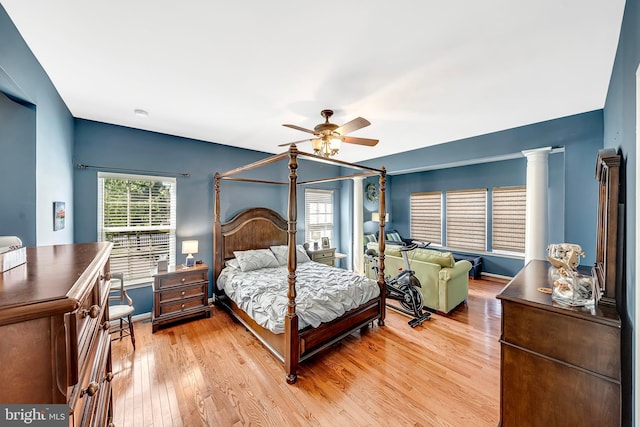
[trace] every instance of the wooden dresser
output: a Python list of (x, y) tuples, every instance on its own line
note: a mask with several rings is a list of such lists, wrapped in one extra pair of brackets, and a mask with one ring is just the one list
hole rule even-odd
[(152, 322), (152, 332), (155, 333), (161, 325), (203, 315), (210, 318), (210, 308), (208, 302), (208, 275), (209, 267), (205, 264), (197, 264), (192, 267), (177, 266), (174, 271), (157, 273), (154, 277), (153, 288), (154, 302)]
[(619, 426), (621, 422), (621, 322), (614, 306), (598, 305), (594, 308), (562, 306), (552, 301), (551, 295), (540, 292), (538, 288), (552, 286), (548, 274), (549, 262), (534, 260), (526, 265), (498, 296), (502, 304), (501, 365), (501, 427), (545, 426)]
[(112, 420), (111, 351), (108, 323), (109, 259), (112, 243), (104, 242), (35, 247), (27, 248), (27, 263), (0, 274), (0, 376), (2, 383), (0, 390), (0, 402), (7, 404), (67, 404), (69, 408), (69, 426), (107, 426)]

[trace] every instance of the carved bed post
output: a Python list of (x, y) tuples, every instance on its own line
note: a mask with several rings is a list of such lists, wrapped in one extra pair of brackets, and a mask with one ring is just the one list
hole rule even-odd
[(379, 326), (384, 326), (386, 313), (386, 285), (384, 279), (384, 270), (385, 266), (384, 262), (385, 258), (385, 229), (386, 205), (385, 201), (386, 179), (386, 171), (385, 167), (381, 167), (382, 172), (379, 178), (379, 240), (379, 259), (378, 261), (379, 265), (378, 284), (380, 289), (381, 301), (381, 314), (378, 322)]
[(295, 311), (296, 305), (296, 269), (297, 265), (296, 244), (297, 216), (297, 170), (298, 166), (297, 159), (298, 151), (296, 145), (292, 144), (289, 150), (289, 190), (288, 213), (288, 298), (287, 313), (285, 317), (285, 363), (286, 381), (290, 384), (296, 382), (300, 351), (298, 324), (298, 318)]
[(216, 172), (214, 176), (214, 219), (213, 242), (213, 267), (214, 271), (213, 278), (213, 282), (212, 286), (213, 288), (214, 302), (217, 293), (216, 278), (219, 276), (223, 266), (224, 258), (222, 247), (222, 241), (220, 217), (220, 174)]

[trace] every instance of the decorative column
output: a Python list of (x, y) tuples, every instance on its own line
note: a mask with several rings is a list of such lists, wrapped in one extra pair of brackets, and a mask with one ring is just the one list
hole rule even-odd
[(353, 177), (353, 235), (352, 258), (352, 268), (354, 272), (361, 273), (364, 271), (364, 260), (363, 247), (364, 243), (363, 222), (363, 177)]
[(551, 150), (551, 146), (537, 149), (522, 151), (522, 153), (527, 159), (526, 182), (526, 217), (525, 240), (525, 266), (531, 259), (545, 259), (548, 235), (548, 155)]

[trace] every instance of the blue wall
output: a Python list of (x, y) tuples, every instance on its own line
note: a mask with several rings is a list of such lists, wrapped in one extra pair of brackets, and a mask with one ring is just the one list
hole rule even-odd
[[(601, 110), (590, 112), (461, 140), (367, 161), (368, 166), (385, 165), (390, 175), (388, 179), (388, 194), (390, 218), (389, 228), (396, 228), (402, 235), (409, 236), (409, 197), (411, 192), (500, 186), (521, 185), (525, 183), (526, 171), (526, 162), (522, 156), (521, 151), (544, 147), (563, 148), (564, 154), (551, 154), (549, 158), (549, 243), (568, 242), (580, 244), (588, 255), (581, 263), (592, 266), (595, 258), (595, 250), (597, 203), (597, 184), (594, 177), (596, 152), (602, 148), (603, 128), (603, 115)], [(523, 263), (512, 258), (485, 255), (484, 271), (501, 275), (514, 276)], [(365, 232), (373, 230), (374, 222), (365, 223)], [(370, 207), (365, 204), (365, 222), (370, 216)]]
[[(139, 174), (165, 176), (172, 176), (176, 173), (190, 173), (189, 177), (177, 176), (177, 195), (176, 263), (185, 258), (180, 249), (182, 240), (199, 240), (199, 252), (195, 256), (211, 266), (212, 258), (212, 229), (214, 213), (213, 173), (226, 171), (263, 158), (265, 153), (241, 149), (141, 130), (85, 120), (77, 119), (75, 123), (75, 139), (74, 162), (101, 167), (97, 169), (75, 169), (74, 176), (75, 183), (74, 198), (76, 203), (75, 228), (75, 242), (97, 241), (97, 171), (124, 172), (108, 168), (132, 170), (158, 171)], [(286, 216), (286, 198), (282, 189), (276, 186), (225, 181), (221, 183), (221, 216), (223, 220), (229, 219), (244, 208), (262, 206), (274, 209)], [(152, 290), (147, 286), (145, 291), (136, 291), (136, 313), (152, 311)], [(280, 180), (283, 173), (275, 168), (271, 174), (261, 175), (265, 179)]]
[[(2, 156), (8, 156), (12, 161), (12, 167), (0, 170), (0, 180), (12, 181), (19, 177), (27, 182), (35, 182), (35, 186), (29, 188), (29, 193), (33, 198), (33, 205), (24, 213), (29, 231), (24, 242), (29, 245), (39, 245), (73, 243), (73, 173), (72, 160), (73, 138), (73, 118), (47, 75), (24, 41), (2, 6), (0, 4), (0, 91), (12, 96), (36, 107), (35, 136), (35, 154), (27, 160), (17, 152), (3, 152)], [(53, 231), (53, 201), (66, 201), (67, 220), (64, 230)], [(4, 203), (23, 202), (16, 199), (15, 193), (2, 189), (0, 196)], [(25, 224), (4, 224), (10, 229), (22, 230)]]
[(34, 106), (23, 105), (12, 100), (0, 92), (0, 195), (2, 199), (2, 204), (0, 210), (0, 235), (15, 235), (20, 237), (26, 246), (32, 246), (36, 244), (36, 195), (36, 147), (35, 124), (36, 115)]
[[(180, 253), (181, 240), (195, 239), (199, 241), (199, 252), (194, 256), (212, 266), (212, 229), (214, 214), (213, 176), (215, 172), (224, 172), (266, 158), (266, 153), (232, 147), (92, 121), (77, 119), (75, 123), (75, 139), (74, 162), (100, 168), (76, 168), (74, 174), (75, 185), (74, 198), (76, 206), (75, 225), (75, 242), (95, 241), (97, 237), (97, 174), (99, 170), (150, 175), (171, 176), (181, 173), (190, 173), (189, 177), (177, 176), (177, 246), (176, 261), (181, 262), (185, 256)], [(277, 210), (283, 217), (287, 218), (288, 186), (221, 181), (221, 220), (228, 220), (240, 211), (250, 207), (261, 206)], [(239, 176), (284, 182), (289, 179), (286, 160)], [(299, 181), (310, 180), (339, 173), (339, 168), (302, 160), (299, 165)], [(136, 314), (152, 311), (152, 292), (149, 284), (140, 289), (132, 290), (132, 297), (136, 295)], [(304, 187), (299, 188), (297, 242), (304, 243)], [(341, 187), (340, 182), (312, 185), (313, 188), (335, 189), (336, 222), (340, 215)], [(336, 229), (336, 235), (342, 235), (339, 225)]]
[(639, 381), (637, 360), (639, 356), (635, 351), (638, 346), (638, 335), (636, 326), (637, 282), (638, 272), (636, 262), (636, 236), (637, 223), (636, 200), (637, 148), (636, 141), (637, 121), (637, 98), (636, 71), (640, 63), (640, 0), (627, 0), (619, 43), (604, 111), (604, 146), (616, 149), (622, 154), (623, 160), (622, 186), (625, 218), (623, 261), (623, 286), (621, 299), (618, 303), (623, 322), (623, 417), (626, 421), (625, 425), (631, 425), (632, 419), (638, 420), (637, 408), (633, 407), (633, 388), (637, 397)]

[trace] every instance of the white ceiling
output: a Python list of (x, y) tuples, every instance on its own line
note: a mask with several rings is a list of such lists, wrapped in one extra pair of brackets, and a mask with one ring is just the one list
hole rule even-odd
[[(437, 0), (314, 1), (119, 0), (99, 1), (4, 0), (1, 2), (75, 117), (274, 153), (284, 151), (276, 145), (305, 138), (310, 135), (280, 125), (290, 123), (309, 128), (322, 121), (320, 110), (327, 108), (336, 110), (332, 122), (341, 124), (361, 115), (373, 124), (350, 135), (381, 140), (375, 148), (344, 144), (339, 156), (342, 160), (358, 161), (601, 108), (604, 104), (617, 44), (625, 0)], [(134, 109), (148, 110), (148, 118), (134, 115)], [(300, 145), (301, 150), (310, 151), (310, 145)]]

